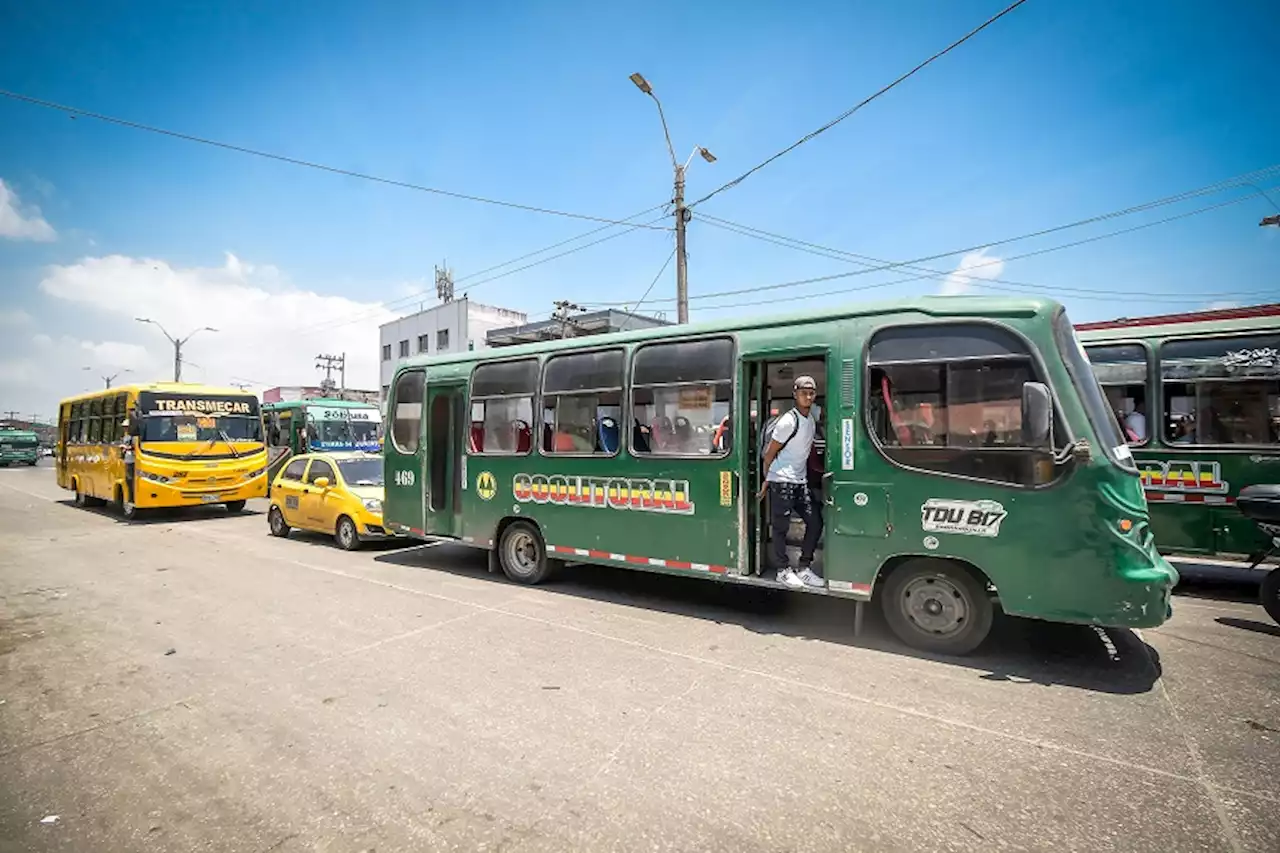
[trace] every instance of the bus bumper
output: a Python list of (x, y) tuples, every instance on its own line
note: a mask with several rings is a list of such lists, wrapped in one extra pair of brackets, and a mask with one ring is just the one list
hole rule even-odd
[(253, 479), (227, 487), (204, 489), (174, 486), (139, 477), (135, 491), (135, 503), (139, 508), (162, 507), (179, 507), (229, 503), (265, 497), (268, 491), (265, 473)]

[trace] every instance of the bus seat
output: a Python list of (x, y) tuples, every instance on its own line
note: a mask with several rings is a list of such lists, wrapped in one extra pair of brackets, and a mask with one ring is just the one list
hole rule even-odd
[(605, 417), (600, 420), (598, 428), (598, 437), (600, 450), (605, 453), (612, 454), (618, 451), (620, 440), (620, 430), (616, 421), (610, 417)]
[(484, 446), (484, 428), (483, 424), (473, 423), (470, 428), (469, 447), (470, 452), (477, 453), (483, 452)]
[(672, 432), (678, 446), (683, 450), (688, 450), (694, 438), (694, 434), (692, 425), (689, 419), (684, 416), (677, 416), (674, 420), (674, 424)]

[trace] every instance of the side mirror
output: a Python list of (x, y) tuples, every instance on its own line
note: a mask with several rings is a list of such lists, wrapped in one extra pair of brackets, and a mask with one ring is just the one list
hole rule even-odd
[(1048, 387), (1040, 382), (1025, 382), (1022, 388), (1021, 409), (1021, 437), (1023, 446), (1036, 449), (1054, 449), (1052, 400)]
[(121, 423), (125, 428), (126, 434), (130, 436), (135, 437), (140, 434), (140, 426), (139, 421), (127, 419)]
[(317, 478), (313, 481), (313, 485), (322, 489), (326, 489), (330, 487), (330, 478), (321, 476)]

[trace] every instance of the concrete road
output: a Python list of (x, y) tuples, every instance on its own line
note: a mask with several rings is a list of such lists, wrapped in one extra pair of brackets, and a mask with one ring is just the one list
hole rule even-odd
[(1183, 596), (1169, 625), (1143, 634), (1005, 620), (980, 654), (960, 662), (911, 655), (891, 640), (877, 617), (855, 642), (849, 603), (614, 570), (574, 566), (555, 584), (528, 590), (488, 574), (483, 554), (448, 545), (345, 554), (320, 537), (269, 538), (262, 509), (232, 518), (217, 508), (128, 526), (105, 513), (75, 509), (44, 469), (10, 469), (0, 479), (0, 851), (178, 851), (967, 850), (1280, 851), (1280, 632), (1253, 602)]

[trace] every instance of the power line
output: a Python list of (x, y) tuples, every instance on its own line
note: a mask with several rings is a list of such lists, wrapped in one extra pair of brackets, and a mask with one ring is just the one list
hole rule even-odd
[[(1059, 245), (992, 260), (969, 267), (961, 274), (973, 279), (969, 274), (973, 270), (999, 263), (1022, 259), (1078, 246), (1129, 233), (1197, 215), (1239, 203), (1253, 197), (1256, 193), (1251, 194), (1146, 223)], [(762, 286), (694, 295), (690, 299), (705, 299), (762, 292), (795, 287), (907, 266), (957, 253), (949, 252), (886, 265)], [(848, 291), (885, 286), (933, 277), (933, 272), (897, 281), (874, 285), (867, 288), (853, 288)], [(656, 301), (666, 303), (673, 300), (665, 299)], [(1114, 299), (1117, 294), (1111, 294), (1107, 298)], [(804, 298), (789, 295), (789, 299)], [(611, 305), (619, 305), (623, 303), (607, 303)]]
[[(422, 290), (389, 302), (380, 304), (378, 308), (362, 315), (293, 329), (293, 333), (315, 333), (375, 319), (381, 311), (404, 307), (422, 299), (430, 291)], [(543, 264), (625, 235), (665, 218), (665, 215), (646, 224), (634, 224), (625, 229), (573, 248), (508, 271), (497, 274), (462, 288), (464, 295), (469, 295), (470, 291), (481, 285)], [(615, 226), (609, 225), (521, 257), (532, 257), (556, 247), (570, 243)], [(455, 279), (455, 285), (481, 274), (477, 272)], [(498, 269), (521, 259), (514, 259), (488, 269)], [(650, 208), (628, 218), (633, 219), (657, 208)]]
[[(675, 256), (675, 248), (669, 254), (664, 263), (644, 293), (633, 308), (627, 308), (628, 312), (633, 315), (637, 313), (640, 307), (644, 302)], [(631, 318), (629, 316), (622, 324), (619, 331), (624, 331)]]
[[(866, 267), (874, 265), (894, 265), (891, 261), (811, 243), (771, 232), (703, 214), (701, 218), (708, 225), (755, 239), (814, 255)], [(983, 277), (981, 281), (1019, 288), (1037, 290), (1055, 290), (1080, 294), (1099, 294), (1114, 298), (1119, 295), (1160, 299), (1178, 296), (1167, 292), (1152, 292), (1130, 291), (1119, 294), (1113, 289), (1104, 290), (1066, 286), (1049, 286), (1039, 283), (990, 277)], [(964, 270), (946, 271), (933, 269), (907, 263), (902, 268), (922, 272), (925, 277), (945, 279), (955, 275), (964, 276)], [(1250, 297), (1271, 295), (1272, 291), (1233, 291), (1214, 293), (1221, 297)]]
[(1016, 1), (972, 30), (869, 96), (836, 118), (773, 155), (733, 180), (714, 190), (688, 206), (692, 208), (708, 200), (718, 194), (739, 184), (748, 177), (801, 145), (833, 127), (948, 53), (955, 49), (991, 25), (1023, 4), (1027, 0), (1014, 0)]
[(298, 166), (387, 185), (463, 200), (573, 219), (618, 225), (627, 223), (622, 221), (451, 191), (355, 171), (180, 132), (115, 117), (41, 99), (6, 90), (0, 90), (0, 95), (11, 99), (121, 126)]

